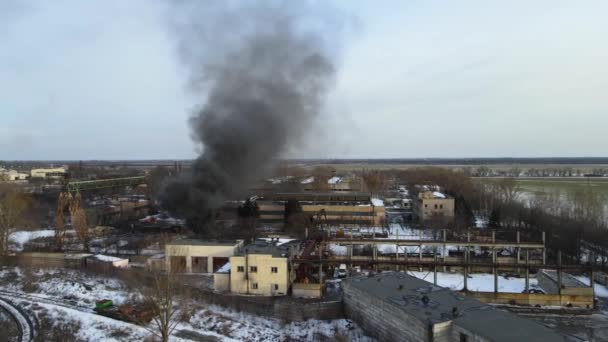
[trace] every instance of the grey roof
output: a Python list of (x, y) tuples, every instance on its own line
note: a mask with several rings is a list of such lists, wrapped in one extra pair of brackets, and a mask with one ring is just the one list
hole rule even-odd
[(210, 246), (235, 246), (240, 243), (241, 240), (211, 240), (189, 239), (179, 239), (181, 240), (176, 240), (166, 244), (169, 245), (189, 245)]
[(288, 257), (290, 253), (290, 250), (295, 250), (299, 245), (299, 241), (293, 241), (277, 245), (273, 242), (266, 241), (262, 240), (257, 240), (241, 249), (236, 255), (242, 256), (248, 254), (268, 254), (274, 257)]
[[(590, 286), (580, 281), (568, 273), (562, 272), (562, 284), (563, 288), (586, 288)], [(542, 270), (542, 273), (557, 284), (558, 279), (558, 275), (556, 270)]]
[(471, 298), (461, 296), (448, 289), (437, 286), (425, 281), (401, 272), (387, 272), (371, 277), (358, 277), (347, 280), (348, 284), (372, 296), (396, 306), (408, 314), (429, 325), (441, 322), (452, 321), (456, 324), (476, 334), (493, 341), (499, 342), (531, 340), (538, 341), (564, 341), (563, 337), (544, 326), (511, 313), (500, 310)]

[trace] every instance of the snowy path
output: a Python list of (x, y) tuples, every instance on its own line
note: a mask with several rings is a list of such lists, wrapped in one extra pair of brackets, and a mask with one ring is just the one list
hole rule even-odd
[(14, 305), (4, 297), (0, 297), (0, 307), (9, 313), (9, 314), (15, 321), (18, 324), (21, 337), (17, 340), (21, 342), (26, 342), (33, 341), (34, 337), (34, 330), (33, 325), (29, 319)]

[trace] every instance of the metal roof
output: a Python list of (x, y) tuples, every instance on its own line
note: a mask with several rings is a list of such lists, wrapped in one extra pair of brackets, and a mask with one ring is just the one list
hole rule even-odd
[(500, 310), (471, 298), (461, 296), (446, 288), (440, 287), (402, 272), (388, 272), (369, 277), (359, 277), (346, 280), (347, 284), (396, 307), (402, 310), (407, 314), (429, 325), (442, 322), (451, 321), (473, 333), (493, 341), (499, 342), (532, 340), (537, 341), (563, 341), (564, 337), (544, 326), (511, 313)]

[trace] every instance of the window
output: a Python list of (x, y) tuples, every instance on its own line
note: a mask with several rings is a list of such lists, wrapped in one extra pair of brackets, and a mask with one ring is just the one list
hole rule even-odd
[(274, 291), (278, 291), (279, 287), (279, 285), (277, 284), (272, 284), (272, 288)]
[(440, 205), (440, 209), (443, 209), (443, 205), (441, 203)]
[(468, 336), (466, 334), (462, 333), (460, 333), (459, 341), (462, 342), (468, 342)]
[(426, 207), (424, 208), (428, 208), (428, 204), (423, 205)]
[(278, 268), (276, 267), (271, 267), (271, 273), (278, 273)]
[(238, 266), (237, 268), (237, 272), (244, 272), (244, 266)]
[(258, 289), (258, 284), (256, 283), (252, 283), (251, 286), (252, 289)]
[(250, 268), (250, 272), (253, 273), (257, 273), (257, 266), (251, 266)]

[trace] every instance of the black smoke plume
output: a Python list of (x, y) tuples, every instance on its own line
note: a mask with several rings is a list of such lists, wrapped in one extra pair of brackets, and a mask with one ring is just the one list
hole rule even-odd
[(198, 233), (221, 236), (221, 232), (212, 231), (214, 211), (226, 201), (243, 195), (254, 183), (267, 176), (288, 148), (301, 142), (321, 108), (325, 96), (334, 78), (335, 68), (332, 56), (336, 43), (328, 38), (334, 35), (325, 17), (320, 19), (317, 9), (299, 1), (269, 2), (258, 2), (254, 5), (241, 6), (230, 1), (209, 8), (211, 2), (202, 2), (206, 7), (189, 6), (175, 27), (181, 38), (179, 49), (191, 76), (195, 91), (201, 95), (201, 106), (190, 119), (194, 140), (202, 145), (202, 153), (195, 161), (189, 174), (168, 185), (161, 199), (163, 206), (171, 212), (185, 217)]

